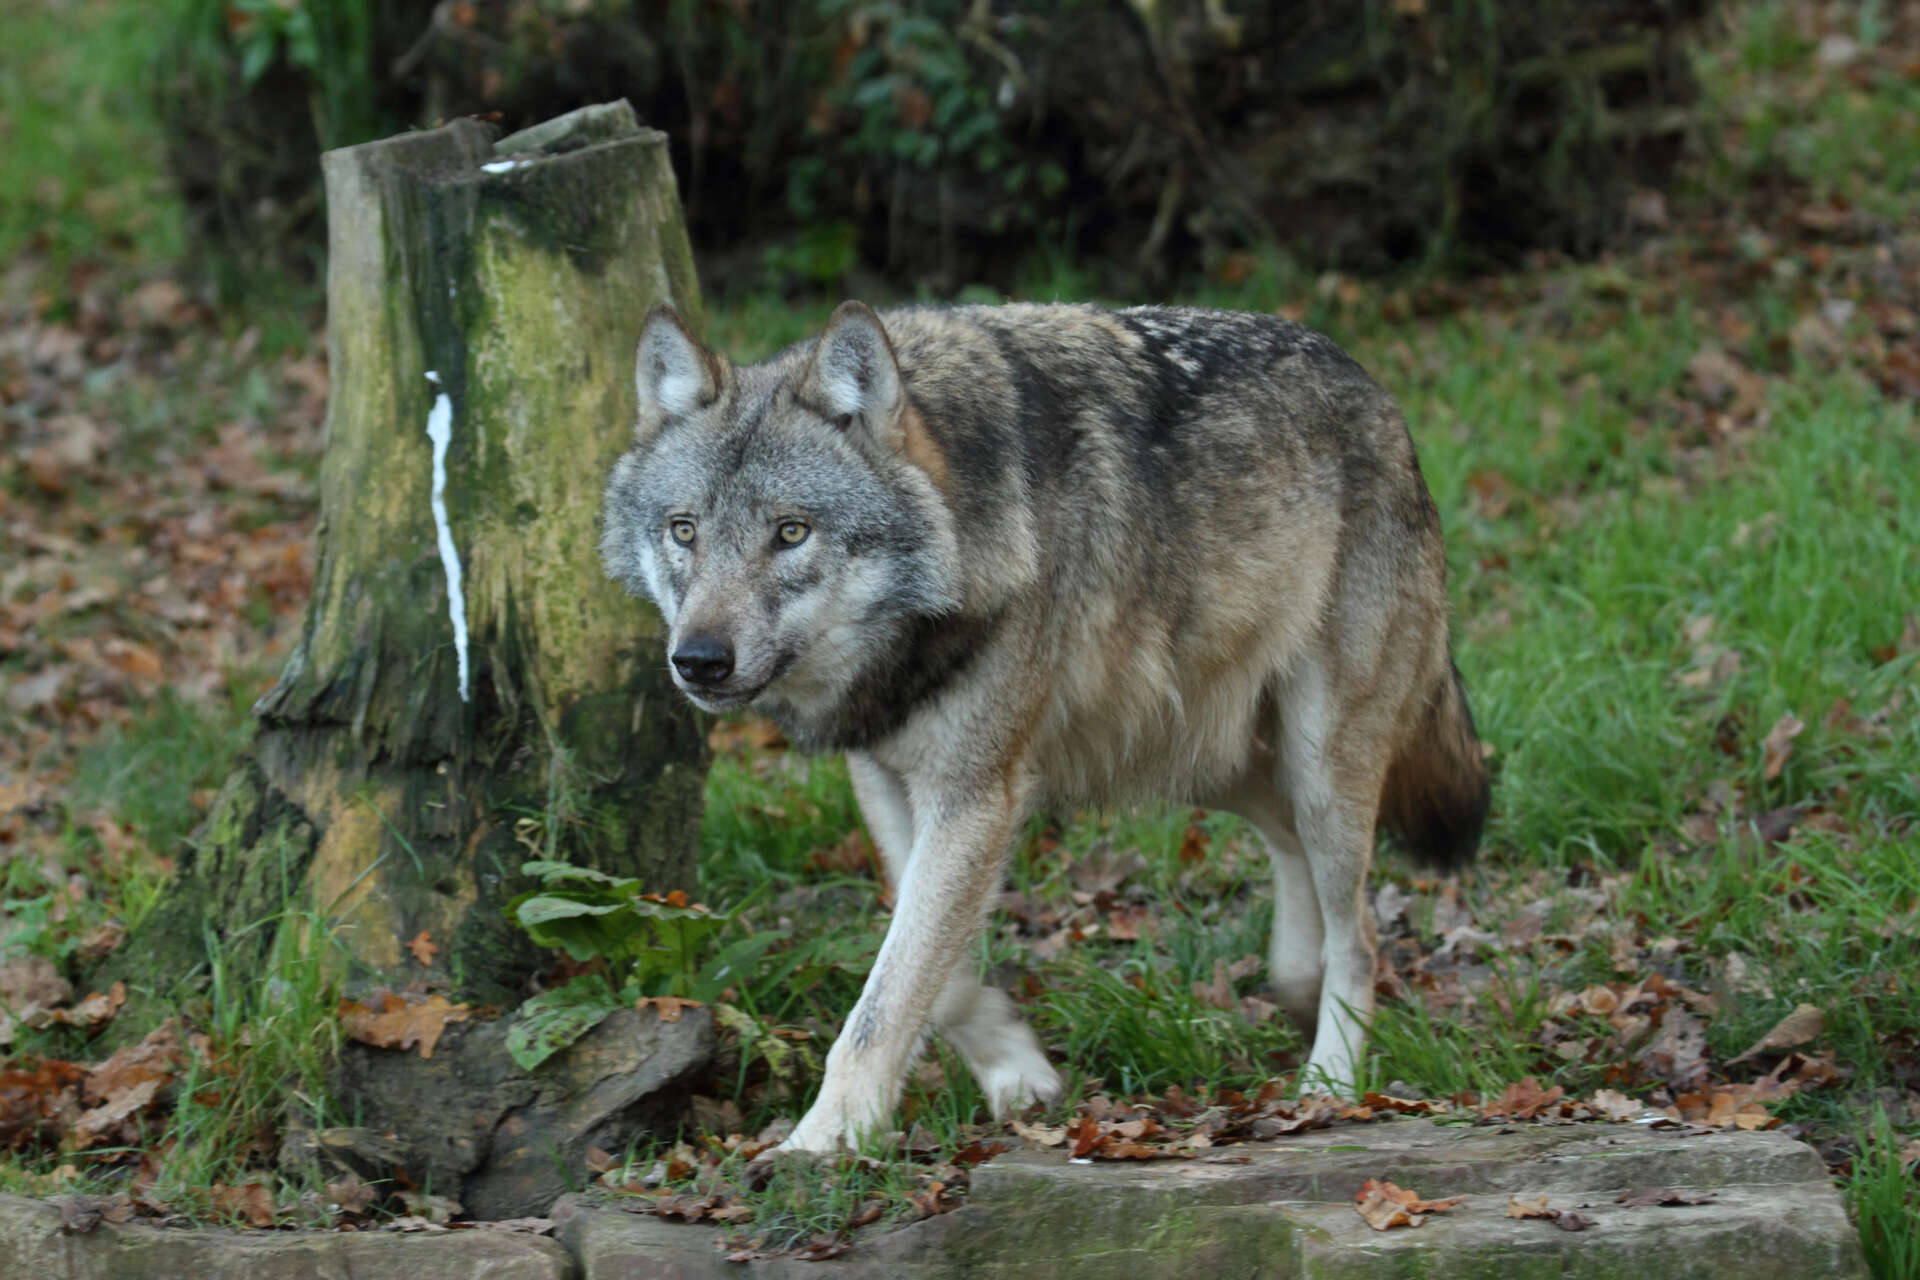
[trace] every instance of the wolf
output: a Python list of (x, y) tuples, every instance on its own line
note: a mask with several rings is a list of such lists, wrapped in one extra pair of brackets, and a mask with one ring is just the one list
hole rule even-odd
[(1476, 851), (1489, 802), (1489, 778), (1450, 643), (1441, 527), (1402, 415), (1389, 395), (1327, 337), (1274, 316), (1170, 306), (1012, 305), (873, 309), (847, 301), (818, 336), (745, 368), (705, 348), (669, 306), (651, 310), (638, 343), (636, 435), (606, 484), (602, 552), (609, 575), (660, 608), (673, 680), (695, 705), (716, 714), (752, 706), (804, 749), (845, 752), (855, 794), (896, 895), (891, 920), (864, 989), (827, 1057), (820, 1091), (781, 1149), (821, 1153), (856, 1144), (885, 1123), (930, 1029), (960, 1053), (998, 1113), (1059, 1099), (1062, 1080), (1006, 995), (979, 982), (973, 955), (1023, 820), (1046, 807), (1164, 801), (1243, 814), (1269, 846), (1275, 898), (1268, 974), (1284, 1010), (1313, 1034), (1300, 1086), (1352, 1093), (1373, 1005), (1375, 943), (1364, 887), (1379, 827), (1426, 861), (1456, 866)]

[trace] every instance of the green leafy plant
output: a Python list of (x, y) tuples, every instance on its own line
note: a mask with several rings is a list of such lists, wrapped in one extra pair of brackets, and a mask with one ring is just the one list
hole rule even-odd
[[(706, 1001), (720, 994), (742, 948), (736, 943), (703, 967), (702, 958), (730, 919), (690, 900), (679, 890), (667, 895), (641, 892), (641, 882), (561, 862), (537, 860), (523, 864), (522, 873), (541, 879), (541, 887), (517, 896), (506, 911), (537, 943), (562, 950), (577, 964), (600, 962), (601, 967), (536, 996), (521, 1006), (506, 1043), (516, 1062), (528, 1070), (580, 1038), (611, 1013), (641, 998), (664, 997)], [(761, 951), (776, 938), (761, 935), (745, 940)]]

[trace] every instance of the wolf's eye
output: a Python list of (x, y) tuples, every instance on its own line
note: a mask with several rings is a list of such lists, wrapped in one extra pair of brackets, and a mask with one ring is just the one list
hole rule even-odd
[(676, 542), (682, 545), (691, 545), (695, 536), (695, 526), (693, 521), (683, 518), (670, 521), (669, 528), (671, 535)]
[(809, 526), (801, 521), (789, 520), (780, 523), (777, 529), (777, 536), (780, 543), (786, 546), (796, 546), (805, 541), (810, 532)]

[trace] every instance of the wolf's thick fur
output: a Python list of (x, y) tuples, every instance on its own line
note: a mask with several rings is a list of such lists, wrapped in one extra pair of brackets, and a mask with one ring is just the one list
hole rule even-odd
[(603, 551), (611, 574), (661, 606), (675, 678), (698, 705), (717, 711), (752, 704), (804, 747), (846, 751), (856, 794), (896, 888), (897, 907), (865, 989), (828, 1057), (822, 1091), (785, 1146), (829, 1150), (882, 1123), (929, 1028), (951, 1041), (1000, 1110), (1059, 1096), (1061, 1081), (1006, 997), (977, 983), (971, 952), (1000, 884), (1012, 837), (1036, 806), (1159, 800), (1224, 808), (1249, 818), (1271, 846), (1276, 899), (1269, 973), (1287, 1012), (1316, 1031), (1302, 1083), (1351, 1090), (1371, 1008), (1375, 947), (1364, 889), (1378, 823), (1426, 858), (1457, 863), (1473, 855), (1488, 802), (1488, 779), (1449, 644), (1440, 526), (1400, 413), (1388, 395), (1326, 337), (1270, 316), (1166, 307), (1004, 306), (874, 312), (845, 303), (820, 338), (743, 369), (701, 348), (671, 311), (656, 308), (639, 343), (637, 440), (608, 483)]

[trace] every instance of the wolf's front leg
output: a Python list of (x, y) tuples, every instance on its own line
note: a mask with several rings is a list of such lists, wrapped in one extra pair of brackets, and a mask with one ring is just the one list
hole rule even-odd
[[(971, 951), (962, 954), (935, 1003), (932, 1016), (934, 1029), (962, 1056), (997, 1116), (1011, 1114), (1034, 1102), (1055, 1102), (1064, 1090), (1036, 1037), (1004, 993), (982, 985), (977, 976)], [(911, 865), (913, 849), (913, 807), (903, 778), (864, 753), (850, 752), (847, 758), (853, 789), (872, 836), (882, 856), (890, 884), (902, 884)]]
[(885, 938), (860, 998), (827, 1057), (819, 1096), (779, 1151), (826, 1152), (853, 1145), (888, 1119), (898, 1099), (904, 1074), (917, 1053), (943, 988), (978, 936), (999, 881), (1018, 808), (1017, 800), (998, 784), (990, 792), (956, 799), (934, 796), (914, 814), (913, 856), (896, 890), (896, 907)]

